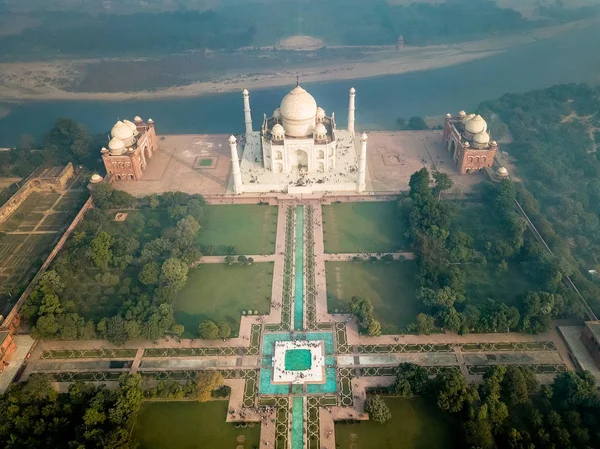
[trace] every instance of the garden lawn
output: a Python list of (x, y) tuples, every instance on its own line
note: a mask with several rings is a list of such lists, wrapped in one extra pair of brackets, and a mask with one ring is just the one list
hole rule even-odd
[(338, 203), (322, 206), (325, 253), (388, 252), (405, 249), (407, 245), (403, 237), (404, 224), (400, 218), (396, 202), (372, 202)]
[(328, 312), (333, 313), (337, 308), (340, 312), (349, 310), (349, 302), (353, 296), (362, 296), (370, 299), (374, 307), (374, 317), (380, 321), (383, 333), (388, 334), (406, 333), (408, 325), (414, 322), (419, 311), (415, 293), (417, 287), (416, 278), (416, 264), (411, 261), (399, 261), (388, 263), (379, 261), (375, 263), (365, 262), (356, 263), (352, 262), (326, 262), (327, 295), (328, 301)]
[(466, 275), (466, 298), (468, 303), (477, 304), (483, 304), (488, 298), (509, 305), (513, 305), (516, 301), (516, 297), (520, 294), (526, 291), (539, 289), (523, 271), (520, 267), (518, 263), (508, 263), (508, 272), (498, 273), (497, 270), (498, 264), (489, 262), (485, 264), (471, 264), (463, 265)]
[(188, 274), (188, 279), (183, 289), (179, 293), (174, 305), (175, 318), (178, 323), (184, 325), (187, 336), (196, 336), (199, 323), (204, 320), (210, 319), (216, 322), (225, 321), (231, 326), (232, 336), (238, 335), (241, 316), (241, 312), (250, 310), (265, 314), (269, 312), (272, 285), (273, 263), (255, 263), (249, 267), (237, 264), (230, 266), (223, 264), (205, 264), (190, 270)]
[(226, 423), (228, 401), (219, 400), (202, 403), (195, 401), (170, 401), (144, 402), (139, 411), (133, 433), (134, 438), (140, 445), (141, 449), (206, 449), (211, 448), (225, 449), (229, 448), (250, 449), (259, 446), (260, 432), (260, 423), (254, 423), (253, 427), (235, 428), (233, 423)]
[(450, 449), (459, 447), (455, 430), (458, 423), (453, 422), (451, 417), (437, 409), (436, 404), (431, 404), (422, 398), (414, 398), (410, 399), (393, 397), (385, 397), (384, 399), (392, 414), (392, 419), (382, 424), (370, 420), (355, 424), (347, 424), (335, 423), (335, 430), (336, 447), (344, 448), (363, 449)]
[(490, 211), (486, 205), (479, 203), (455, 203), (457, 211), (452, 220), (452, 228), (466, 233), (473, 237), (476, 249), (480, 251), (484, 251), (486, 242), (501, 239), (505, 239), (508, 235), (506, 231), (490, 213)]
[(275, 246), (277, 222), (277, 207), (273, 206), (245, 205), (207, 205), (205, 209), (205, 216), (198, 239), (202, 253), (209, 254), (205, 247), (212, 246), (214, 255), (226, 255), (228, 247), (232, 246), (236, 255), (259, 255), (274, 254)]

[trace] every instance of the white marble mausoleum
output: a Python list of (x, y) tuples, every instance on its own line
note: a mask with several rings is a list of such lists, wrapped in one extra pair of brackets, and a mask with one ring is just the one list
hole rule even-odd
[(253, 131), (248, 90), (243, 91), (245, 122), (245, 133), (239, 139), (232, 135), (229, 140), (232, 158), (232, 173), (230, 187), (235, 194), (272, 192), (295, 193), (336, 192), (363, 192), (366, 185), (366, 157), (367, 135), (363, 133), (358, 142), (355, 138), (355, 89), (349, 91), (348, 130), (337, 129), (334, 112), (329, 115), (317, 103), (311, 94), (297, 84), (283, 99), (270, 118), (264, 113), (260, 131)]

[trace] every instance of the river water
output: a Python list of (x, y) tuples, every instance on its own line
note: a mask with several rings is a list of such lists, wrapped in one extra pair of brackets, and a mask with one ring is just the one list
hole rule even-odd
[[(303, 85), (327, 112), (336, 112), (338, 126), (346, 127), (349, 88), (353, 86), (357, 89), (357, 126), (359, 130), (392, 129), (398, 117), (441, 115), (461, 109), (473, 109), (482, 101), (496, 98), (508, 92), (523, 92), (562, 83), (579, 82), (600, 83), (600, 52), (597, 44), (600, 40), (600, 27), (590, 27), (553, 38), (530, 43), (494, 56), (467, 63), (440, 69), (374, 78), (336, 81)], [(0, 120), (0, 147), (14, 145), (21, 134), (27, 133), (39, 138), (59, 116), (70, 117), (84, 124), (93, 132), (108, 131), (117, 118), (131, 118), (137, 114), (144, 118), (154, 118), (159, 134), (212, 133), (239, 133), (244, 129), (241, 93), (227, 93), (188, 98), (150, 100), (110, 101), (60, 101), (32, 102), (10, 106), (11, 112)], [(262, 113), (271, 114), (291, 86), (252, 91), (251, 106), (255, 129), (262, 120)]]

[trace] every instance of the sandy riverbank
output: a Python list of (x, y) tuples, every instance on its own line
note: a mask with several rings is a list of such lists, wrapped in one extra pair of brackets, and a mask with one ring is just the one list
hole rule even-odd
[(245, 88), (256, 89), (293, 84), (297, 75), (306, 83), (345, 79), (349, 80), (398, 74), (442, 68), (492, 56), (517, 46), (552, 37), (575, 30), (598, 24), (598, 20), (588, 20), (554, 27), (542, 28), (517, 35), (506, 36), (459, 44), (411, 48), (401, 51), (385, 50), (372, 52), (360, 60), (316, 64), (312, 66), (293, 66), (285, 70), (255, 71), (249, 76), (245, 74), (243, 67), (202, 82), (192, 82), (186, 85), (148, 91), (128, 92), (68, 92), (68, 85), (81, 76), (82, 66), (96, 61), (63, 61), (36, 63), (10, 63), (0, 64), (0, 101), (9, 102), (32, 100), (94, 100), (117, 101), (121, 100), (187, 97), (241, 90)]

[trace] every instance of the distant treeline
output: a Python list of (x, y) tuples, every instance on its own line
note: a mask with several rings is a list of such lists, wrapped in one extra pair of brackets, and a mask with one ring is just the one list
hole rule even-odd
[(280, 1), (248, 1), (218, 6), (214, 11), (190, 11), (117, 15), (58, 12), (39, 15), (44, 20), (39, 27), (27, 29), (20, 34), (0, 38), (0, 44), (5, 58), (25, 58), (29, 56), (84, 55), (126, 55), (183, 51), (191, 49), (233, 49), (245, 46), (263, 46), (274, 45), (282, 38), (294, 35), (310, 35), (324, 39), (327, 45), (394, 45), (401, 34), (409, 46), (448, 42), (457, 42), (499, 34), (519, 32), (528, 29), (591, 17), (600, 13), (600, 6), (568, 10), (558, 7), (539, 8), (536, 20), (528, 20), (515, 10), (500, 8), (491, 0), (448, 0), (441, 4), (413, 3), (406, 5), (390, 5), (386, 0), (328, 0), (297, 3)]
[(21, 53), (37, 53), (48, 52), (53, 56), (64, 54), (119, 54), (124, 55), (142, 52), (158, 52), (205, 48), (216, 49), (232, 49), (252, 44), (255, 32), (253, 25), (230, 20), (225, 15), (210, 11), (201, 13), (197, 12), (123, 15), (99, 15), (95, 16), (73, 13), (54, 13), (44, 16), (46, 20), (39, 27), (26, 30), (20, 34), (3, 37), (0, 41), (0, 47), (5, 55), (17, 55)]

